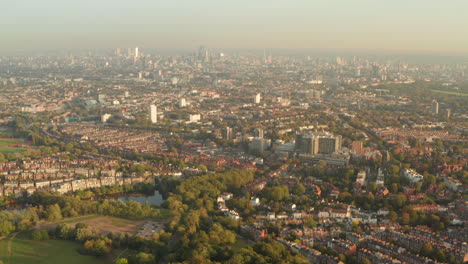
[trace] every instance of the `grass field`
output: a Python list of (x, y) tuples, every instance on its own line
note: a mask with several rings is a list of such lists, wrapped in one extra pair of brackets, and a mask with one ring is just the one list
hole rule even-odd
[(94, 215), (92, 216), (88, 216), (67, 220), (59, 222), (53, 224), (66, 223), (73, 225), (77, 223), (84, 223), (99, 230), (103, 233), (113, 232), (122, 233), (127, 233), (134, 234), (138, 231), (141, 226), (146, 220), (131, 220), (122, 218), (107, 216)]
[(159, 218), (162, 219), (169, 219), (171, 217), (170, 210), (168, 209), (162, 208), (157, 209), (160, 210)]
[(16, 152), (20, 153), (25, 151), (25, 149), (24, 148), (8, 147), (4, 147), (0, 146), (0, 153), (8, 154), (9, 153), (16, 153)]
[(18, 144), (24, 142), (20, 140), (8, 139), (0, 139), (0, 146), (5, 146), (13, 144)]
[(431, 90), (432, 92), (444, 94), (450, 95), (463, 96), (468, 96), (468, 94), (457, 92), (450, 91), (440, 90)]
[(0, 241), (0, 259), (6, 264), (76, 264), (104, 264), (111, 263), (107, 260), (90, 256), (81, 255), (76, 251), (82, 246), (77, 242), (57, 240), (37, 241), (32, 241), (28, 239), (28, 235), (24, 233), (20, 233), (15, 238), (11, 239), (10, 237)]
[(103, 216), (97, 215), (90, 215), (86, 216), (78, 217), (70, 219), (57, 222), (55, 223), (57, 224), (61, 224), (61, 223), (65, 224), (69, 224), (76, 223), (88, 220), (90, 220), (102, 217)]
[(24, 141), (20, 139), (16, 139), (4, 138), (0, 137), (0, 153), (6, 154), (11, 153), (16, 153), (16, 152), (20, 153), (25, 151), (25, 149), (21, 147), (15, 146), (8, 147), (11, 145), (24, 143)]

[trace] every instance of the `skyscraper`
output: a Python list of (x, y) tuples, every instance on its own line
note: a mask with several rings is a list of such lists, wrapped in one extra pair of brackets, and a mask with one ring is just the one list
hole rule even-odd
[(364, 154), (363, 148), (364, 150), (363, 143), (362, 141), (354, 141), (352, 142), (352, 146), (351, 148), (352, 152), (358, 155), (360, 155)]
[(447, 115), (447, 119), (450, 119), (452, 113), (452, 109), (448, 108), (446, 110)]
[(322, 154), (331, 154), (340, 150), (341, 150), (341, 145), (342, 137), (340, 136), (329, 135), (331, 134), (327, 135), (323, 135), (318, 138), (319, 144), (319, 148), (318, 152)]
[(314, 155), (319, 153), (322, 154), (331, 154), (341, 150), (341, 136), (335, 136), (331, 134), (327, 133), (321, 134), (303, 133), (296, 136), (295, 148), (297, 152), (306, 154), (310, 155)]
[(263, 138), (264, 134), (264, 132), (262, 128), (256, 128), (254, 132), (254, 136), (256, 137)]
[(135, 47), (134, 57), (136, 61), (138, 59), (140, 54), (139, 53), (139, 48), (137, 47)]
[(436, 115), (439, 113), (439, 103), (435, 100), (433, 100), (432, 103), (432, 113)]
[(254, 98), (254, 102), (255, 104), (259, 104), (261, 100), (261, 94), (259, 93), (257, 93)]
[(185, 98), (181, 98), (179, 102), (179, 107), (181, 108), (186, 107), (186, 102)]
[(319, 147), (318, 136), (317, 138), (314, 134), (308, 133), (297, 134), (296, 137), (295, 148), (297, 152), (310, 155), (314, 155), (318, 153)]
[(155, 105), (150, 105), (149, 110), (149, 119), (150, 119), (152, 123), (157, 123), (157, 106)]
[(225, 128), (224, 128), (222, 132), (223, 132), (222, 134), (223, 138), (228, 140), (232, 140), (232, 135), (233, 137), (232, 132), (233, 134), (232, 129), (233, 128), (227, 127)]

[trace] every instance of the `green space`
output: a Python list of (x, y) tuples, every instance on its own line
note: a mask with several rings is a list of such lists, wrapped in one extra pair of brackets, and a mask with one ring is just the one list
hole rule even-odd
[(14, 137), (14, 133), (11, 131), (3, 131), (1, 132), (0, 133), (0, 138), (9, 138)]
[(237, 239), (235, 243), (234, 251), (237, 252), (242, 249), (247, 247), (248, 245), (247, 243), (242, 240), (238, 238)]
[(25, 149), (24, 148), (8, 147), (1, 147), (0, 145), (0, 153), (6, 154), (11, 153), (17, 153), (15, 152), (21, 153), (25, 151)]
[(80, 255), (77, 250), (82, 246), (77, 242), (58, 240), (34, 241), (28, 239), (28, 234), (22, 233), (14, 237), (9, 237), (0, 241), (0, 259), (6, 264), (14, 264), (18, 263), (25, 264), (61, 264), (65, 263), (70, 264), (80, 264), (84, 263), (91, 264), (105, 264), (110, 262), (105, 259), (91, 256)]
[(119, 227), (124, 227), (132, 224), (136, 221), (132, 220), (126, 219), (114, 217), (108, 217), (108, 221), (114, 226)]
[[(0, 142), (0, 153), (6, 154), (13, 153), (21, 153), (25, 151), (25, 149), (21, 147), (6, 147), (13, 144), (17, 144), (25, 142), (23, 140), (19, 140), (19, 141), (11, 139), (1, 139)], [(0, 138), (2, 138), (1, 136), (0, 134)]]
[(159, 209), (159, 214), (158, 218), (161, 219), (169, 219), (171, 217), (171, 213), (169, 209), (163, 208), (159, 208), (158, 211)]
[(68, 224), (77, 223), (83, 221), (90, 220), (102, 217), (101, 215), (89, 215), (88, 216), (78, 217), (69, 219), (62, 221), (56, 222), (58, 225), (59, 223)]
[(431, 92), (439, 93), (444, 94), (451, 95), (464, 96), (468, 96), (468, 94), (459, 92), (449, 91), (441, 90), (437, 90), (431, 89)]
[(0, 146), (5, 146), (13, 144), (16, 144), (23, 143), (23, 141), (13, 140), (3, 139), (1, 140), (0, 141)]

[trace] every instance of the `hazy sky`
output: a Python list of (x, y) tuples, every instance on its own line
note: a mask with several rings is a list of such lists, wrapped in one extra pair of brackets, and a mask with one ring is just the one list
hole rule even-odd
[(309, 49), (345, 51), (384, 51), (429, 52), (468, 55), (468, 0), (0, 0), (0, 53), (42, 50), (139, 46), (150, 48), (195, 48), (202, 44), (209, 47), (224, 48), (266, 48)]

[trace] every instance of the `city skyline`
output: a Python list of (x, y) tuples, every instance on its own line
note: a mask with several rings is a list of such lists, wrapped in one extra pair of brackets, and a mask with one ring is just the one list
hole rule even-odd
[(82, 1), (78, 2), (70, 1), (64, 2), (52, 0), (37, 2), (25, 0), (5, 3), (7, 12), (0, 19), (0, 27), (3, 33), (0, 54), (4, 55), (55, 50), (65, 50), (88, 49), (134, 46), (159, 49), (190, 49), (202, 44), (223, 49), (275, 49), (364, 52), (390, 52), (468, 55), (468, 38), (464, 33), (468, 20), (463, 11), (468, 9), (468, 2), (455, 0), (450, 2), (428, 1), (412, 1), (408, 3), (404, 1), (380, 2), (366, 0), (354, 1), (292, 1), (220, 2), (208, 0), (198, 1), (189, 1), (153, 2), (142, 0), (129, 2), (123, 1)]

